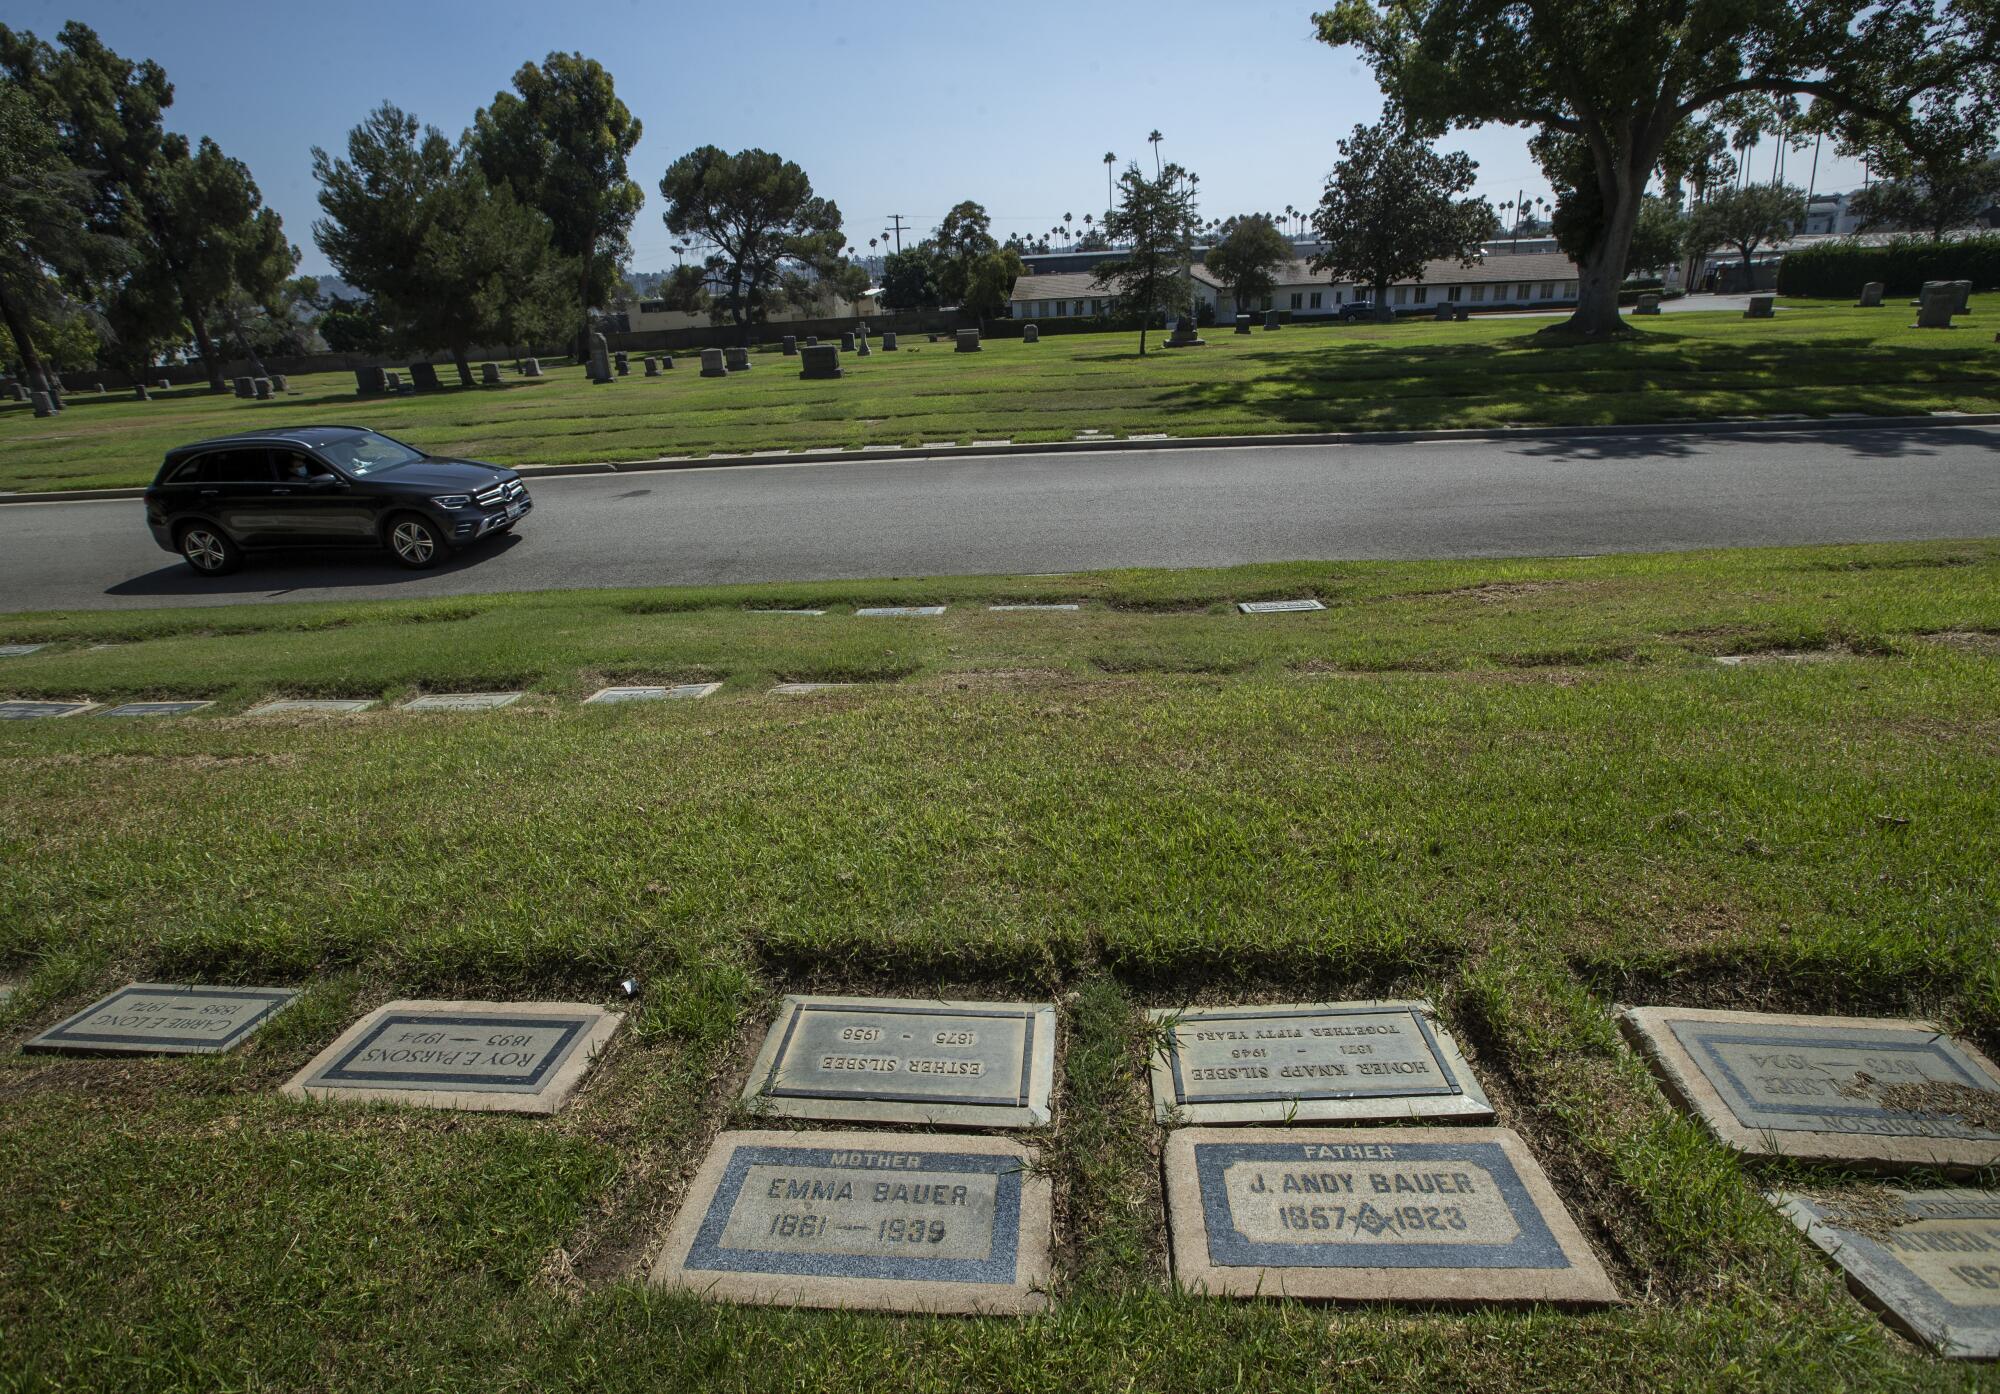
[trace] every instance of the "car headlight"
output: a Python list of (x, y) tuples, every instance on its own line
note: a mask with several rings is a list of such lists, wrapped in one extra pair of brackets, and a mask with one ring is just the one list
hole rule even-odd
[(471, 496), (464, 494), (434, 496), (433, 503), (442, 509), (455, 510), (467, 507), (471, 501)]

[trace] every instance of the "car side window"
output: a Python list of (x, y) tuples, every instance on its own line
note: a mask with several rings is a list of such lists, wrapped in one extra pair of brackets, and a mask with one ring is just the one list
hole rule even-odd
[(201, 479), (202, 483), (270, 483), (274, 477), (268, 451), (261, 449), (234, 449), (217, 452), (204, 458)]
[(192, 484), (200, 482), (208, 457), (196, 456), (180, 462), (163, 482), (169, 484)]

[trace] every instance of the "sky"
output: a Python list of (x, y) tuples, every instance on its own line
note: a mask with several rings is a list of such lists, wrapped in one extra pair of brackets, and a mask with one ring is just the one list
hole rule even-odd
[[(647, 197), (631, 231), (633, 271), (659, 270), (674, 262), (657, 183), (670, 161), (703, 144), (772, 150), (804, 167), (817, 192), (839, 204), (850, 243), (865, 249), (898, 215), (921, 237), (959, 200), (982, 202), (998, 236), (1043, 234), (1067, 213), (1103, 215), (1106, 153), (1153, 168), (1148, 132), (1161, 130), (1160, 156), (1198, 172), (1205, 217), (1314, 205), (1345, 133), (1381, 116), (1381, 93), (1357, 53), (1318, 44), (1309, 17), (1316, 1), (1080, 0), (1069, 5), (741, 0), (386, 1), (372, 4), (126, 0), (7, 0), (5, 22), (49, 39), (71, 18), (90, 24), (117, 53), (159, 61), (176, 87), (167, 125), (192, 137), (207, 135), (249, 166), (267, 203), (278, 210), (309, 274), (331, 270), (310, 235), (318, 211), (310, 150), (342, 151), (348, 130), (385, 99), (456, 137), (524, 62), (571, 50), (601, 61), (644, 130), (628, 169)], [(1517, 128), (1490, 127), (1448, 134), (1439, 147), (1467, 151), (1479, 164), (1477, 192), (1496, 202), (1550, 194)], [(1861, 168), (1822, 151), (1817, 190), (1858, 187)], [(1811, 151), (1786, 157), (1787, 181), (1805, 184)], [(1766, 179), (1776, 148), (1766, 144), (1752, 165)]]

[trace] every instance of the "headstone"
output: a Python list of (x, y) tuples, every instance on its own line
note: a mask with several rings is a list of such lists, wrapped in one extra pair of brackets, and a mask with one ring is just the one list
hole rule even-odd
[(357, 395), (374, 395), (388, 391), (387, 379), (383, 369), (378, 366), (368, 366), (355, 369)]
[(1926, 284), (1922, 290), (1916, 328), (1953, 328), (1952, 320), (1956, 304), (1956, 292), (1951, 283), (1935, 282)]
[(22, 383), (16, 381), (7, 384), (7, 390), (10, 400), (18, 403), (27, 401), (27, 393)]
[(90, 1052), (116, 1054), (217, 1054), (235, 1048), (299, 997), (295, 989), (253, 987), (231, 988), (180, 984), (131, 983), (22, 1044), (24, 1052)]
[(46, 643), (0, 644), (0, 658), (9, 657), (23, 657), (41, 650), (47, 647)]
[(751, 609), (749, 613), (771, 615), (813, 616), (824, 616), (827, 612), (822, 609), (792, 608)]
[(1438, 304), (1434, 313), (1434, 320), (1447, 322), (1453, 320), (1453, 306), (1447, 301)]
[(853, 353), (856, 347), (856, 335), (850, 331), (842, 333), (840, 347), (842, 351)]
[(1969, 298), (1973, 283), (1969, 280), (1958, 280), (1949, 283), (1954, 289), (1956, 296), (1954, 307), (1955, 313), (1964, 314), (1970, 313)]
[(966, 353), (982, 351), (979, 329), (974, 328), (957, 330), (955, 336), (955, 352)]
[(1205, 346), (1205, 341), (1200, 338), (1193, 317), (1184, 315), (1177, 318), (1173, 331), (1167, 342), (1167, 347)]
[(769, 690), (767, 695), (791, 696), (798, 695), (807, 695), (825, 691), (838, 690), (852, 687), (856, 684), (835, 682), (789, 682), (775, 685)]
[(1240, 602), (1238, 606), (1240, 612), (1248, 614), (1292, 613), (1324, 610), (1325, 606), (1318, 599), (1308, 599), (1249, 602)]
[(235, 396), (240, 399), (253, 400), (255, 396), (255, 388), (253, 379), (246, 376), (240, 376), (233, 379)]
[(142, 701), (125, 703), (102, 711), (98, 715), (105, 717), (138, 718), (153, 717), (174, 717), (181, 716), (213, 706), (215, 702), (207, 700), (188, 700), (184, 701)]
[(274, 374), (269, 378), (274, 392), (281, 395), (288, 392), (288, 378), (281, 374)]
[(390, 1002), (354, 1024), (281, 1088), (289, 1097), (369, 1102), (384, 1101), (451, 1109), (551, 1114), (562, 1107), (621, 1024), (624, 1016), (583, 1003), (403, 1001)]
[(798, 356), (798, 341), (796, 336), (787, 335), (782, 338), (782, 350), (783, 356)]
[(1439, 1118), (1490, 1120), (1493, 1112), (1478, 1082), (1428, 1001), (1368, 1001), (1151, 1011), (1162, 1037), (1150, 1067), (1155, 1116), (1163, 1123), (1267, 1123)]
[(2000, 1192), (1961, 1189), (1940, 1189), (1911, 1192), (1890, 1190), (1872, 1203), (1845, 1208), (1836, 1200), (1781, 1193), (1770, 1198), (1821, 1249), (1839, 1265), (1857, 1296), (1884, 1314), (1893, 1325), (1944, 1357), (1982, 1360), (2000, 1359)]
[(802, 379), (834, 379), (843, 376), (843, 371), (839, 364), (839, 350), (832, 345), (821, 345), (809, 343), (801, 351), (802, 370), (798, 376)]
[(1049, 1122), (1054, 1056), (1054, 1009), (1049, 1004), (880, 998), (788, 996), (783, 1002), (742, 1092), (745, 1106), (773, 1115), (815, 1119), (1001, 1128), (1042, 1127)]
[(1743, 315), (1747, 318), (1774, 318), (1775, 296), (1769, 294), (1751, 295), (1749, 305)]
[(1266, 311), (1264, 319), (1264, 329), (1268, 331), (1277, 331), (1281, 326), (1279, 311)]
[(1052, 1253), (1052, 1182), (1033, 1150), (1011, 1139), (929, 1134), (744, 1131), (719, 1134), (697, 1175), (649, 1276), (651, 1284), (730, 1302), (890, 1311), (1010, 1315), (1046, 1310)]
[(884, 331), (881, 336), (882, 349), (886, 352), (898, 351), (898, 338), (895, 331)]
[(1039, 329), (1037, 324), (1029, 323), (1023, 326), (1022, 338), (1024, 343), (1029, 344), (1039, 343)]
[(285, 715), (332, 714), (350, 714), (365, 711), (377, 705), (374, 699), (279, 699), (264, 703), (247, 711), (245, 716), (262, 717)]
[(1981, 1054), (1925, 1021), (1788, 1015), (1662, 1007), (1621, 1008), (1621, 1023), (1669, 1088), (1724, 1144), (1747, 1154), (1882, 1167), (1985, 1167), (2000, 1164), (2000, 1072)]
[(544, 375), (538, 359), (531, 357), (526, 359), (523, 368), (523, 375), (528, 378), (539, 378)]
[(481, 378), (483, 385), (502, 385), (502, 378), (499, 363), (489, 361), (482, 364), (481, 369)]
[(856, 609), (855, 613), (857, 617), (930, 617), (945, 614), (947, 607), (943, 605), (924, 606), (868, 607)]
[(657, 357), (648, 355), (643, 360), (644, 376), (651, 378), (657, 377), (661, 374)]
[(107, 395), (107, 390), (103, 382), (100, 380), (94, 383), (95, 392), (99, 395)]
[(1651, 316), (1660, 314), (1661, 297), (1657, 294), (1649, 293), (1643, 293), (1638, 296), (1634, 314)]
[(139, 383), (134, 385), (133, 390), (135, 399), (141, 401), (145, 401), (149, 400), (149, 395), (147, 387), (144, 383)]
[(723, 350), (719, 348), (705, 348), (700, 351), (702, 365), (700, 377), (718, 377), (727, 376), (729, 372)]
[(1047, 611), (1072, 612), (1080, 611), (1081, 607), (1078, 603), (1022, 603), (1018, 604), (997, 604), (987, 606), (988, 612), (1014, 612)]
[(33, 393), (33, 415), (38, 418), (48, 417), (54, 413), (50, 397), (47, 392), (38, 390)]
[(1462, 304), (1454, 306), (1453, 319), (1458, 322), (1468, 322), (1470, 315), (1469, 308)]
[(400, 374), (394, 371), (385, 371), (385, 390), (394, 393), (400, 393), (403, 389), (403, 382)]
[(1526, 1146), (1507, 1129), (1438, 1127), (1346, 1129), (1180, 1129), (1168, 1134), (1164, 1159), (1174, 1278), (1182, 1289), (1219, 1296), (1365, 1301), (1605, 1304), (1619, 1301), (1617, 1292)]
[(90, 702), (71, 702), (16, 700), (12, 701), (0, 701), (0, 720), (21, 720), (52, 719), (72, 716), (91, 710), (95, 704)]
[(857, 335), (855, 352), (857, 357), (869, 356), (871, 352), (870, 343), (866, 335)]
[(1872, 308), (1881, 306), (1885, 288), (1884, 282), (1872, 281), (1863, 285), (1857, 307)]
[(618, 686), (602, 688), (584, 700), (584, 704), (619, 704), (633, 702), (668, 700), (697, 700), (711, 695), (721, 687), (719, 682), (667, 686)]
[(524, 694), (518, 690), (501, 692), (438, 694), (420, 696), (403, 703), (399, 710), (408, 711), (480, 711), (501, 708), (517, 702)]
[(728, 370), (732, 374), (750, 371), (752, 366), (748, 349), (743, 347), (724, 348), (724, 356)]
[(626, 351), (617, 351), (614, 355), (614, 364), (616, 376), (624, 376), (629, 375), (630, 369), (629, 359)]
[(408, 365), (409, 378), (415, 389), (421, 392), (429, 392), (441, 390), (435, 365), (427, 361), (421, 361)]
[(1252, 317), (1248, 314), (1238, 314), (1234, 316), (1235, 328), (1235, 333), (1241, 335), (1249, 335), (1252, 331)]
[(590, 337), (590, 359), (588, 367), (588, 375), (591, 381), (601, 384), (609, 384), (613, 379), (606, 338), (601, 333), (593, 333)]
[(159, 390), (166, 391), (170, 389), (171, 385), (170, 380), (164, 377), (159, 379), (157, 385)]
[(808, 336), (807, 341), (806, 339), (807, 346), (816, 346), (819, 342), (817, 336)]
[(672, 355), (661, 355), (659, 361), (662, 372), (672, 370), (675, 366), (675, 361)]
[(267, 377), (258, 377), (253, 380), (254, 394), (255, 400), (272, 400), (275, 394), (272, 381)]

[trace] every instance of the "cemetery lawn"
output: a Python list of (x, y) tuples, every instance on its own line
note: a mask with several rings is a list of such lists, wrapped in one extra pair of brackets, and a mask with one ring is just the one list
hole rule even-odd
[(1071, 440), (1081, 434), (1202, 436), (1352, 430), (1671, 422), (1771, 414), (1908, 413), (2000, 410), (2000, 353), (1974, 315), (1957, 331), (1915, 331), (1903, 305), (1863, 311), (1842, 303), (1786, 301), (1773, 321), (1745, 321), (1737, 311), (1673, 313), (1641, 322), (1634, 340), (1596, 347), (1548, 345), (1534, 336), (1556, 320), (1502, 315), (1449, 324), (1290, 326), (1277, 333), (1206, 330), (1207, 348), (1138, 355), (1136, 333), (1048, 335), (1038, 345), (992, 338), (977, 356), (907, 335), (899, 352), (843, 357), (844, 379), (804, 383), (773, 341), (755, 354), (749, 376), (702, 380), (693, 353), (660, 379), (645, 379), (635, 355), (632, 375), (604, 388), (587, 384), (579, 367), (553, 364), (540, 381), (505, 374), (502, 386), (360, 401), (351, 372), (292, 377), (290, 396), (260, 404), (185, 386), (142, 403), (124, 395), (73, 394), (65, 414), (37, 421), (28, 405), (0, 404), (0, 490), (32, 491), (149, 484), (166, 449), (200, 439), (276, 425), (339, 422), (368, 425), (431, 450), (515, 466), (623, 461), (756, 450)]
[[(210, 714), (159, 723), (78, 718), (0, 726), (0, 978), (19, 985), (0, 1015), (0, 1388), (438, 1390), (1699, 1390), (1996, 1390), (2000, 1371), (1937, 1362), (1885, 1328), (1760, 1196), (1761, 1189), (1862, 1184), (1821, 1170), (1739, 1163), (1669, 1104), (1610, 1023), (1614, 1001), (1937, 1017), (1989, 1052), (2000, 1046), (2000, 541), (1563, 560), (1350, 564), (0, 617), (0, 640), (52, 646), (0, 664), (0, 697), (214, 697)], [(1172, 1291), (1145, 1070), (1147, 1006), (1431, 995), (1509, 1126), (1522, 1132), (1628, 1301), (1593, 1312), (1337, 1308), (1195, 1299)], [(778, 997), (789, 990), (1053, 999), (1061, 1021), (1054, 1130), (1037, 1137), (1057, 1193), (1056, 1304), (1044, 1318), (967, 1320), (731, 1308), (656, 1295), (637, 1277), (733, 1098)], [(627, 973), (644, 983), (626, 1029), (565, 1113), (551, 1119), (300, 1105), (275, 1089), (361, 1011), (395, 997), (615, 1000)], [(232, 1056), (126, 1060), (19, 1055), (18, 1041), (129, 979), (296, 984), (302, 1002)], [(522, 686), (522, 704), (489, 714), (250, 720), (239, 713), (268, 696), (370, 696)], [(576, 703), (601, 682), (722, 680), (708, 700), (598, 709)], [(948, 602), (938, 619), (859, 620), (854, 604)], [(1307, 595), (1326, 611), (1250, 618), (1230, 601)], [(859, 683), (806, 698), (765, 695), (782, 678)], [(1005, 601), (1080, 601), (1079, 612), (987, 613)], [(759, 606), (822, 606), (822, 617), (750, 615)]]

